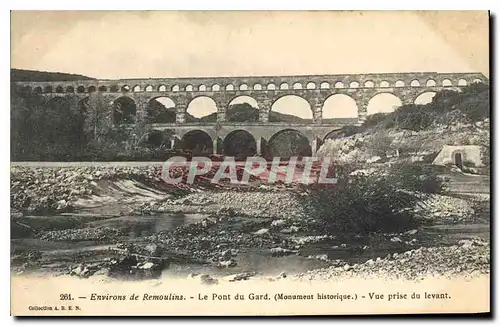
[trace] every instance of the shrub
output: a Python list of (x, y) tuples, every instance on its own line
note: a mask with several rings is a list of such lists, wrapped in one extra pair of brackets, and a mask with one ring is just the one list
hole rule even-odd
[(373, 136), (369, 141), (367, 145), (368, 151), (369, 151), (371, 155), (375, 155), (384, 158), (386, 157), (386, 152), (390, 150), (391, 149), (392, 139), (387, 135), (383, 133), (378, 133), (373, 135)]
[(317, 229), (331, 233), (338, 232), (370, 233), (375, 232), (397, 232), (416, 227), (420, 222), (411, 210), (416, 205), (416, 197), (410, 193), (400, 190), (386, 177), (376, 176), (357, 175), (344, 178), (334, 187), (314, 189), (310, 190), (310, 196), (302, 197), (315, 219)]
[(433, 193), (437, 194), (446, 192), (447, 186), (445, 180), (439, 176), (432, 166), (416, 163), (402, 163), (400, 164), (395, 164), (390, 168), (388, 180), (394, 184), (399, 189), (427, 193)]

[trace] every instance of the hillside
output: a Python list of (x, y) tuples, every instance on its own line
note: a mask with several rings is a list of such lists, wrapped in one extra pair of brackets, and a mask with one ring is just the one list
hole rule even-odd
[(83, 80), (87, 80), (96, 79), (90, 77), (76, 74), (72, 74), (56, 72), (50, 72), (30, 70), (18, 69), (11, 69), (11, 82), (34, 81), (34, 82), (45, 81), (68, 81)]

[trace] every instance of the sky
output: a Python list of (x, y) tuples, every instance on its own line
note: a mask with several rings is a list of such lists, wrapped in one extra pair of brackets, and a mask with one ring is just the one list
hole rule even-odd
[[(429, 71), (446, 72), (481, 72), (487, 76), (489, 71), (488, 44), (488, 12), (390, 12), (372, 11), (368, 12), (298, 11), (239, 12), (225, 11), (96, 11), (88, 12), (14, 11), (11, 15), (11, 68), (74, 73), (105, 79), (147, 77), (241, 76), (250, 75), (340, 74), (349, 73)], [(379, 109), (387, 109), (389, 102)]]

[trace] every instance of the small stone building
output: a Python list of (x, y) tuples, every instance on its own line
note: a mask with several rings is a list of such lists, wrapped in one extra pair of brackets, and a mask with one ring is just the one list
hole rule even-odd
[(447, 165), (451, 164), (461, 167), (465, 166), (470, 167), (482, 167), (483, 165), (482, 160), (483, 150), (482, 146), (477, 145), (473, 145), (453, 146), (445, 145), (435, 159), (432, 164), (435, 165)]

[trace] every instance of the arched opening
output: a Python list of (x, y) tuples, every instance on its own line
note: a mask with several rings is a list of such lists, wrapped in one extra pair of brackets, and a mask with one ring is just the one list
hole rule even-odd
[(327, 82), (323, 82), (320, 84), (320, 88), (323, 89), (328, 89), (330, 88), (330, 84)]
[(228, 91), (234, 91), (234, 85), (230, 84), (229, 84), (227, 85), (226, 85), (225, 89)]
[(215, 102), (212, 98), (205, 96), (200, 96), (193, 99), (188, 105), (186, 112), (186, 121), (189, 122), (203, 121), (206, 122), (213, 122), (217, 121), (217, 107)]
[(349, 88), (353, 88), (354, 89), (359, 88), (359, 83), (355, 81), (354, 81), (350, 83)]
[(220, 85), (216, 84), (212, 86), (212, 91), (220, 91)]
[(276, 85), (273, 83), (269, 83), (266, 88), (268, 89), (266, 90), (276, 90)]
[(102, 92), (106, 92), (107, 91), (107, 87), (105, 86), (101, 86), (97, 89)]
[(206, 132), (199, 130), (192, 130), (187, 133), (182, 137), (181, 142), (181, 148), (192, 152), (194, 156), (205, 155), (209, 155), (213, 153), (213, 143), (212, 139)]
[(333, 122), (340, 119), (347, 123), (349, 122), (356, 123), (358, 119), (358, 108), (355, 100), (349, 96), (344, 94), (334, 94), (326, 99), (323, 105), (322, 112), (323, 122), (326, 123)]
[(179, 92), (180, 90), (180, 89), (179, 85), (173, 85), (171, 90), (174, 92)]
[(472, 83), (480, 83), (484, 82), (480, 79), (477, 78), (473, 80)]
[(269, 116), (269, 122), (308, 122), (312, 121), (313, 115), (310, 105), (305, 99), (299, 96), (293, 95), (286, 95), (279, 98), (272, 104), (271, 109)]
[(94, 86), (89, 86), (88, 89), (88, 93), (92, 93), (96, 91), (96, 87)]
[(244, 130), (236, 130), (231, 132), (224, 138), (223, 145), (223, 151), (224, 155), (237, 157), (239, 159), (243, 159), (247, 157), (256, 155), (257, 151), (257, 146), (255, 138), (248, 132)]
[(110, 92), (118, 92), (119, 90), (119, 86), (117, 85), (112, 85), (110, 88)]
[(450, 79), (444, 79), (442, 82), (442, 86), (447, 87), (448, 87), (452, 86), (452, 83)]
[(298, 82), (297, 82), (293, 84), (293, 89), (302, 89), (302, 84)]
[(308, 138), (298, 131), (291, 129), (285, 129), (274, 134), (270, 139), (268, 143), (268, 154), (272, 157), (279, 157), (283, 159), (288, 159), (293, 156), (297, 156), (301, 157), (308, 156), (312, 156), (312, 149), (310, 144)]
[(45, 87), (44, 92), (47, 93), (52, 93), (53, 91), (53, 87), (50, 85), (49, 85)]
[(78, 86), (77, 89), (77, 93), (84, 93), (85, 91), (85, 87), (83, 86)]
[(198, 90), (204, 92), (206, 91), (206, 85), (202, 84), (200, 86), (199, 84)]
[(436, 94), (436, 92), (425, 92), (416, 97), (415, 101), (414, 99), (414, 104), (418, 104), (422, 105), (426, 104), (431, 103), (433, 99)]
[(418, 87), (420, 86), (420, 82), (419, 81), (415, 79), (416, 80), (412, 80), (410, 84), (411, 87)]
[(34, 88), (34, 92), (38, 94), (41, 94), (42, 92), (43, 91), (41, 86), (38, 86)]
[(373, 81), (369, 80), (370, 81), (366, 81), (364, 84), (364, 87), (367, 88), (373, 88), (375, 85)]
[(259, 121), (259, 110), (257, 101), (253, 98), (249, 96), (238, 96), (230, 101), (226, 114), (227, 121), (236, 122), (255, 122)]
[(74, 93), (75, 90), (73, 86), (69, 86), (66, 88), (66, 92), (69, 93)]
[(458, 82), (458, 86), (467, 86), (467, 81), (464, 79), (459, 79)]
[(402, 101), (398, 97), (393, 94), (387, 93), (380, 93), (371, 98), (368, 103), (367, 110), (367, 114), (369, 115), (377, 113), (387, 113), (392, 112), (402, 105)]
[(428, 87), (432, 87), (436, 86), (436, 81), (432, 79), (428, 79), (430, 80), (427, 80), (426, 85)]
[(387, 88), (391, 86), (390, 85), (389, 82), (385, 81), (382, 81), (379, 86), (379, 87), (383, 88)]
[(153, 86), (152, 85), (148, 85), (145, 87), (145, 91), (148, 92), (152, 92), (153, 90)]
[(340, 82), (336, 82), (334, 86), (334, 88), (344, 88), (344, 83), (339, 81)]
[(192, 92), (193, 90), (193, 86), (192, 85), (188, 85), (185, 87), (185, 91), (188, 92)]
[(166, 89), (166, 85), (163, 85), (163, 84), (159, 86), (158, 89), (159, 92), (165, 92), (167, 88)]
[(57, 86), (56, 91), (56, 93), (63, 93), (64, 91), (63, 87), (61, 86)]
[(257, 83), (257, 85), (256, 83), (253, 87), (254, 90), (258, 90), (258, 91), (262, 90), (262, 85)]
[(316, 89), (316, 84), (313, 82), (309, 82), (308, 84), (307, 82), (306, 89)]
[(289, 89), (289, 85), (287, 83), (283, 83), (280, 85), (280, 89), (283, 90), (287, 90)]
[(397, 82), (396, 80), (395, 87), (404, 87), (405, 85), (405, 84), (402, 80), (398, 80)]
[(244, 91), (248, 90), (248, 85), (246, 84), (241, 84), (239, 88), (239, 90)]
[(134, 124), (136, 120), (136, 103), (130, 98), (126, 96), (122, 96), (113, 101), (113, 121), (115, 125), (128, 124)]
[(148, 102), (147, 111), (147, 115), (149, 123), (176, 123), (176, 114), (175, 103), (171, 98), (167, 97), (158, 97), (152, 99)]
[(170, 144), (169, 140), (167, 136), (163, 131), (157, 130), (151, 130), (144, 135), (140, 141), (140, 144), (152, 149), (165, 148), (170, 148)]
[(133, 92), (140, 92), (141, 91), (141, 87), (139, 85), (135, 85), (133, 88)]
[(461, 169), (462, 167), (463, 169), (463, 157), (461, 152), (455, 152), (453, 156), (453, 161), (455, 165)]

